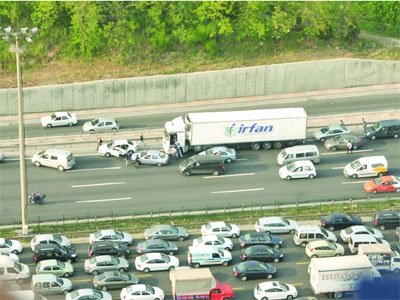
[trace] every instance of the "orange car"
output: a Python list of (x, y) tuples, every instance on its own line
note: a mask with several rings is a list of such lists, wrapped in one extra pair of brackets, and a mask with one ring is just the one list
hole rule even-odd
[(383, 176), (370, 181), (364, 183), (364, 187), (365, 191), (369, 193), (394, 192), (400, 192), (400, 177), (388, 175), (389, 176)]

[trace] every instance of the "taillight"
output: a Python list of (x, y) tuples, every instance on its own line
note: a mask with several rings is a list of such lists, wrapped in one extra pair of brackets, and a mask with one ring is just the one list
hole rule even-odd
[(94, 281), (94, 286), (97, 287), (98, 286), (98, 282)]
[(243, 248), (245, 246), (245, 242), (242, 241), (240, 244)]
[(311, 251), (309, 252), (313, 252), (314, 249), (312, 248), (308, 249)]
[(238, 271), (234, 271), (234, 276), (238, 277), (237, 276), (239, 275)]
[(192, 256), (193, 255), (189, 254), (189, 263), (193, 262), (192, 261)]
[(374, 220), (374, 225), (378, 226), (376, 225), (378, 225), (378, 221), (376, 220)]
[(138, 248), (137, 251), (140, 253), (142, 253), (143, 249), (142, 248)]
[(34, 258), (34, 259), (37, 263), (38, 259), (38, 255), (35, 255)]
[(89, 253), (89, 257), (92, 257), (93, 256), (93, 252), (91, 250)]
[(221, 168), (224, 170), (225, 166), (226, 165), (222, 164)]

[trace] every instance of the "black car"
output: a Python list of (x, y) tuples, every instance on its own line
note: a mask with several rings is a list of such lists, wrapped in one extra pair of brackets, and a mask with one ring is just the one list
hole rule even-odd
[(333, 213), (325, 216), (321, 216), (321, 226), (328, 229), (332, 231), (333, 230), (342, 229), (355, 225), (363, 225), (363, 223), (362, 219), (358, 216), (354, 216), (342, 213)]
[(51, 259), (56, 259), (62, 261), (71, 263), (72, 262), (77, 260), (78, 258), (77, 254), (75, 253), (75, 249), (68, 247), (55, 244), (38, 244), (35, 249), (33, 258), (36, 263), (42, 260)]
[(373, 224), (381, 230), (385, 230), (387, 228), (395, 228), (400, 225), (400, 214), (393, 210), (381, 210), (375, 212), (372, 219), (373, 219)]
[(271, 279), (276, 272), (276, 268), (271, 265), (266, 263), (253, 260), (248, 260), (250, 261), (246, 261), (236, 264), (233, 268), (234, 276), (241, 279), (242, 281), (246, 281), (248, 279), (262, 279), (264, 278)]
[(241, 247), (245, 247), (255, 245), (265, 245), (276, 248), (280, 248), (282, 245), (282, 238), (276, 235), (270, 235), (264, 232), (253, 232), (240, 236), (239, 242)]
[(283, 254), (277, 249), (264, 245), (254, 245), (241, 250), (241, 254), (240, 256), (241, 260), (245, 261), (246, 260), (254, 260), (266, 262), (278, 262), (282, 260), (283, 258)]
[(167, 241), (160, 239), (156, 239), (152, 240), (148, 240), (138, 243), (136, 248), (137, 252), (141, 254), (155, 252), (164, 253), (170, 255), (174, 255), (178, 253), (178, 249), (177, 245), (173, 242)]
[(112, 241), (102, 241), (100, 242), (95, 242), (89, 245), (88, 251), (89, 257), (91, 257), (99, 255), (106, 255), (121, 256), (128, 257), (130, 252), (130, 251), (127, 245), (120, 242)]

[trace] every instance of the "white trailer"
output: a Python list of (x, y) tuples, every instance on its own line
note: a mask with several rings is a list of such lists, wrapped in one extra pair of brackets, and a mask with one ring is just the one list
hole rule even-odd
[(277, 148), (281, 148), (286, 145), (291, 146), (304, 141), (306, 137), (307, 129), (307, 114), (303, 108), (283, 108), (279, 109), (268, 109), (220, 112), (189, 113), (184, 117), (178, 117), (170, 121), (165, 123), (163, 142), (163, 148), (169, 154), (173, 148), (174, 144), (178, 143), (183, 148), (185, 153), (188, 150), (201, 151), (217, 145), (223, 145), (235, 148), (252, 148), (253, 150)]
[(330, 297), (336, 298), (342, 298), (347, 293), (352, 293), (357, 291), (358, 286), (362, 280), (365, 280), (382, 283), (382, 279), (380, 274), (365, 255), (357, 255), (355, 256), (327, 257), (328, 258), (312, 258), (309, 267), (308, 271), (310, 275), (310, 283), (315, 295), (326, 294)]
[(363, 255), (367, 256), (372, 265), (374, 265), (377, 270), (382, 271), (392, 271), (396, 273), (400, 273), (400, 256), (396, 251), (392, 250), (389, 244), (363, 244), (358, 246), (358, 255)]

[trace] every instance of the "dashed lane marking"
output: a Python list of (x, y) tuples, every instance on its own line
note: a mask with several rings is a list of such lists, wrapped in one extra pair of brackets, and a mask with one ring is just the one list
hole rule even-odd
[(220, 191), (210, 192), (213, 194), (230, 193), (248, 192), (259, 191), (261, 191), (265, 189), (263, 188), (257, 188), (253, 189), (249, 189), (235, 190)]
[(78, 185), (73, 185), (70, 187), (74, 188), (89, 187), (96, 187), (100, 186), (115, 185), (126, 184), (126, 182), (111, 182), (109, 183), (102, 183), (94, 184)]

